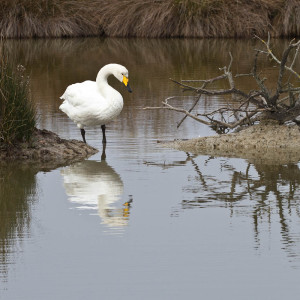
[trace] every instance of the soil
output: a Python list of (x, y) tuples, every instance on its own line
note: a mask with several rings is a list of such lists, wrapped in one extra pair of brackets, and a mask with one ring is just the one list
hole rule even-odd
[(98, 152), (98, 150), (78, 140), (68, 140), (60, 138), (58, 135), (50, 131), (46, 130), (35, 129), (33, 136), (30, 142), (26, 143), (21, 143), (15, 146), (12, 146), (7, 149), (0, 148), (0, 160), (3, 162), (20, 161), (30, 163), (40, 164), (50, 169), (84, 159)]
[(251, 126), (239, 132), (235, 133), (218, 135), (218, 136), (201, 137), (185, 141), (179, 140), (169, 143), (165, 143), (164, 146), (177, 149), (182, 151), (205, 155), (245, 158), (254, 162), (258, 162), (266, 164), (283, 164), (297, 162), (300, 160), (300, 128), (296, 125), (290, 126), (284, 125), (280, 125), (275, 121), (270, 121), (270, 120), (258, 125)]

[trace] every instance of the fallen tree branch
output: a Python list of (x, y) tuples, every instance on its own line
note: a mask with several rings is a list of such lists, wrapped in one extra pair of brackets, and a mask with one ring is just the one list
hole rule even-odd
[(210, 122), (203, 120), (192, 114), (186, 110), (178, 108), (176, 108), (170, 105), (166, 102), (162, 102), (162, 104), (165, 106), (157, 107), (146, 107), (142, 109), (145, 110), (158, 110), (156, 109), (163, 110), (172, 110), (174, 111), (183, 113), (195, 120), (201, 123), (206, 125), (210, 125)]
[[(185, 114), (176, 126), (179, 128), (185, 119), (189, 117), (201, 123), (215, 128), (224, 132), (223, 128), (232, 129), (245, 124), (252, 124), (257, 121), (265, 118), (278, 120), (280, 122), (292, 121), (299, 122), (295, 119), (300, 115), (300, 87), (294, 87), (289, 80), (293, 74), (300, 80), (299, 73), (293, 69), (296, 65), (296, 60), (300, 51), (300, 40), (297, 42), (291, 41), (288, 46), (283, 52), (281, 59), (276, 57), (270, 47), (270, 35), (267, 42), (257, 37), (265, 46), (267, 50), (256, 50), (251, 72), (243, 74), (232, 74), (231, 68), (233, 60), (231, 53), (229, 53), (230, 61), (227, 67), (218, 68), (224, 73), (211, 79), (187, 80), (183, 80), (180, 82), (171, 78), (169, 79), (175, 83), (184, 91), (190, 91), (197, 95), (192, 105), (188, 110), (170, 105), (167, 101), (175, 98), (170, 96), (163, 102), (161, 107), (146, 107), (143, 109), (170, 110)], [(269, 56), (278, 64), (278, 73), (275, 91), (273, 94), (266, 86), (266, 78), (262, 78), (259, 68), (258, 56), (262, 54)], [(191, 113), (195, 108), (201, 99), (203, 95), (209, 97), (231, 96), (231, 103), (228, 102), (227, 106), (219, 108), (209, 112), (199, 113)], [(235, 80), (237, 77), (253, 77), (257, 85), (257, 90), (252, 90), (246, 92), (237, 87)], [(227, 78), (227, 88), (220, 89), (212, 88), (209, 85)], [(283, 84), (283, 79), (286, 71), (290, 72), (288, 81)], [(288, 59), (291, 54), (293, 49), (295, 49), (292, 59), (291, 64), (287, 65)], [(192, 86), (197, 83), (201, 86)]]
[[(293, 71), (293, 66), (299, 51), (300, 43), (300, 39), (298, 42), (294, 43), (290, 43), (288, 48), (284, 51), (288, 51), (288, 54), (292, 48), (296, 48), (296, 51), (292, 64), (289, 66), (284, 65), (285, 70), (286, 69), (293, 74), (299, 79), (300, 79), (300, 75), (294, 70)], [(270, 47), (270, 36), (268, 33), (268, 38), (267, 42), (263, 40), (263, 39), (257, 36), (254, 36), (258, 39), (266, 46), (267, 50), (268, 51), (258, 50), (256, 50), (262, 53), (264, 53), (271, 56), (274, 61), (278, 64), (281, 65), (282, 61), (279, 60), (274, 54)]]

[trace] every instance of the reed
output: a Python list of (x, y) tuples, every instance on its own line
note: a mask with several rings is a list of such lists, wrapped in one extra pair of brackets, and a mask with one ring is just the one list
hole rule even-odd
[(299, 21), (300, 7), (300, 2), (296, 0), (254, 0), (250, 1), (246, 0), (177, 0), (155, 1), (130, 0), (126, 1), (111, 0), (113, 1), (106, 1), (101, 7), (101, 23), (107, 35), (123, 37), (131, 36), (152, 37), (251, 37), (255, 34), (261, 36), (265, 36), (269, 32), (274, 36), (279, 36), (300, 35)]
[(300, 36), (300, 0), (162, 0), (68, 0), (1, 0), (0, 5), (0, 35), (7, 38), (40, 37), (108, 36), (129, 37), (250, 37), (254, 34), (265, 36), (269, 31), (272, 36)]
[(95, 10), (95, 6), (96, 2), (87, 0), (41, 0), (37, 1), (33, 0), (2, 0), (0, 3), (0, 36), (8, 38), (13, 38), (52, 37), (69, 37), (95, 35), (99, 33), (98, 26), (93, 17)]
[(3, 55), (1, 59), (0, 64), (0, 146), (3, 147), (11, 146), (18, 142), (29, 141), (35, 128), (36, 122), (36, 113), (35, 108), (31, 101), (29, 91), (29, 79), (24, 76), (24, 67), (19, 66), (15, 69), (8, 63), (7, 56)]

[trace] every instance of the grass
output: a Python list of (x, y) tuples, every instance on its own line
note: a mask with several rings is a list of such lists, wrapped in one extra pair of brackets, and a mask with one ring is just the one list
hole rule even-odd
[(0, 145), (5, 147), (13, 145), (19, 142), (29, 141), (35, 128), (36, 122), (36, 113), (35, 108), (30, 98), (29, 87), (29, 79), (24, 76), (24, 67), (19, 66), (15, 69), (8, 63), (7, 56), (5, 55), (1, 57), (0, 66)]
[(2, 0), (0, 4), (0, 36), (8, 38), (56, 37), (97, 36), (138, 37), (251, 37), (255, 34), (264, 37), (268, 32), (277, 37), (282, 36), (287, 37), (300, 36), (300, 0), (162, 0), (57, 0)]
[(8, 38), (17, 38), (48, 37), (58, 37), (79, 36), (94, 35), (99, 33), (98, 25), (92, 17), (95, 9), (95, 2), (87, 0), (41, 0), (37, 1), (33, 0), (2, 0), (0, 3), (0, 12), (1, 16), (0, 20), (0, 36)]

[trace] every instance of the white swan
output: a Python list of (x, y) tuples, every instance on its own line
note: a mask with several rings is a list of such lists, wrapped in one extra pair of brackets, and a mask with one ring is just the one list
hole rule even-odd
[(102, 142), (106, 144), (105, 128), (105, 124), (119, 115), (123, 107), (123, 100), (122, 95), (108, 84), (107, 79), (110, 75), (114, 75), (119, 81), (124, 83), (130, 93), (132, 91), (128, 83), (128, 71), (124, 66), (117, 64), (108, 64), (101, 68), (97, 76), (96, 81), (85, 81), (81, 83), (76, 83), (69, 86), (60, 98), (64, 100), (59, 109), (68, 115), (67, 116), (75, 122), (80, 129), (84, 143), (86, 143), (85, 134), (85, 127), (90, 126), (101, 125), (103, 136)]

